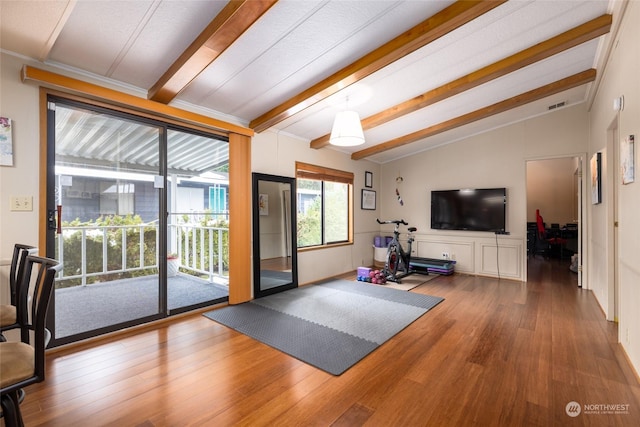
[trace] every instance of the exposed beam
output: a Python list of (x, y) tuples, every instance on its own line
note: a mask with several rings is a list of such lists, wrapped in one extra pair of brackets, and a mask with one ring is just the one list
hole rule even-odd
[[(612, 15), (603, 15), (572, 29), (517, 53), (436, 88), (366, 118), (361, 121), (364, 130), (370, 129), (417, 110), (458, 94), (552, 56), (556, 54), (579, 45), (609, 32), (612, 24)], [(311, 141), (310, 147), (318, 149), (329, 144), (330, 133)]]
[(489, 117), (563, 91), (594, 81), (596, 77), (596, 69), (590, 69), (532, 90), (494, 104), (426, 128), (353, 153), (350, 158), (357, 160), (376, 154), (406, 145), (443, 132)]
[(395, 38), (318, 83), (312, 86), (250, 122), (249, 127), (257, 132), (261, 132), (343, 89), (454, 30), (502, 4), (507, 0), (460, 0)]
[(194, 41), (151, 88), (148, 94), (150, 100), (167, 104), (177, 96), (196, 77), (230, 46), (270, 8), (278, 0), (231, 0)]
[(28, 65), (23, 65), (21, 72), (21, 82), (33, 81), (43, 86), (61, 89), (68, 93), (81, 95), (95, 100), (106, 101), (110, 103), (144, 112), (149, 112), (169, 119), (173, 119), (205, 127), (212, 130), (221, 131), (252, 137), (254, 133), (251, 129), (203, 115), (163, 104), (105, 87), (33, 67)]

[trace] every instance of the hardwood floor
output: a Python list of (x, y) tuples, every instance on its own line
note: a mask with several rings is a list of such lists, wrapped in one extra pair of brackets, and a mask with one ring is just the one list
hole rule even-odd
[(269, 259), (261, 260), (261, 269), (279, 271), (291, 271), (292, 268), (291, 259), (290, 257), (280, 257), (274, 258)]
[[(545, 426), (554, 425), (637, 426), (640, 419), (640, 384), (616, 340), (616, 325), (606, 321), (592, 294), (575, 286), (575, 277), (564, 263), (530, 260), (529, 283), (459, 275), (437, 278), (412, 291), (445, 297), (444, 301), (337, 378), (196, 314), (101, 342), (82, 345), (48, 354), (47, 382), (29, 387), (22, 408), (26, 426), (186, 426), (268, 425), (281, 426)], [(627, 412), (615, 415), (587, 413), (607, 404), (623, 405)], [(582, 413), (573, 419), (564, 410), (572, 400), (581, 404)]]

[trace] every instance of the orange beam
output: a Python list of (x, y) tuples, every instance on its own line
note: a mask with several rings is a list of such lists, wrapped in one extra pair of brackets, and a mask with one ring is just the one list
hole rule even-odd
[(211, 129), (232, 132), (252, 137), (255, 133), (250, 129), (227, 122), (177, 108), (153, 101), (104, 87), (30, 66), (24, 65), (21, 71), (21, 78), (22, 82), (35, 81), (49, 87), (59, 88), (94, 99), (106, 100), (113, 104), (127, 107), (142, 111), (148, 111), (167, 118), (175, 118), (190, 123), (206, 127)]
[(167, 104), (172, 100), (182, 91), (221, 54), (230, 46), (268, 10), (278, 0), (231, 0), (194, 41), (149, 90), (148, 98), (154, 101)]
[(582, 72), (502, 101), (469, 113), (403, 136), (388, 141), (353, 153), (350, 157), (354, 160), (358, 160), (427, 138), (434, 135), (471, 123), (506, 111), (563, 91), (594, 81), (596, 76), (596, 69), (590, 69)]
[(507, 0), (460, 0), (366, 55), (320, 82), (300, 93), (250, 122), (249, 127), (257, 132), (261, 132), (290, 117), (377, 71), (469, 22), (500, 5)]
[[(429, 91), (366, 118), (361, 121), (364, 130), (374, 128), (392, 120), (486, 83), (532, 64), (579, 45), (609, 32), (612, 24), (612, 15), (603, 15), (581, 25), (517, 53)], [(330, 133), (310, 142), (310, 148), (321, 148), (329, 144)]]

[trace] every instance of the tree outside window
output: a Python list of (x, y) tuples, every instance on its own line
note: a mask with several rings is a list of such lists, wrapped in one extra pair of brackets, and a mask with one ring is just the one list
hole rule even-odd
[(297, 225), (298, 247), (301, 248), (351, 242), (351, 230), (350, 217), (352, 186), (352, 174), (345, 172), (309, 165), (297, 163)]

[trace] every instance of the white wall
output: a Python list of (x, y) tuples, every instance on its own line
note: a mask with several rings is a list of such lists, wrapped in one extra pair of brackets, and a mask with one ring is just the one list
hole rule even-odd
[[(460, 272), (522, 280), (526, 280), (526, 224), (527, 220), (526, 177), (526, 160), (544, 157), (571, 156), (586, 152), (588, 121), (585, 105), (581, 104), (498, 129), (457, 142), (382, 165), (381, 176), (380, 215), (385, 218), (403, 218), (418, 229), (415, 246), (417, 257), (441, 258), (443, 252), (447, 252), (457, 261), (456, 270)], [(507, 229), (511, 235), (498, 237), (498, 251), (496, 251), (496, 237), (493, 233), (477, 232), (430, 230), (430, 190), (469, 188), (488, 188), (507, 187)], [(396, 179), (400, 175), (404, 179), (397, 187), (404, 201), (403, 207), (399, 204), (395, 193)]]
[[(38, 87), (21, 83), (19, 72), (23, 62), (11, 56), (0, 54), (0, 116), (12, 118), (13, 153), (14, 152), (13, 166), (0, 166), (0, 260), (10, 260), (13, 249), (13, 244), (18, 242), (36, 246), (38, 242), (39, 174), (38, 168), (39, 160), (39, 138)], [(33, 211), (10, 212), (9, 205), (11, 195), (33, 197)], [(0, 269), (0, 301), (5, 304), (9, 299), (8, 283), (8, 267)]]
[[(275, 131), (266, 131), (255, 136), (252, 143), (252, 171), (266, 174), (295, 177), (295, 162), (299, 161), (354, 173), (354, 244), (322, 249), (303, 251), (298, 252), (298, 261), (299, 283), (304, 284), (353, 270), (360, 266), (368, 266), (373, 264), (373, 239), (379, 232), (376, 220), (378, 211), (360, 210), (361, 190), (364, 186), (365, 170), (373, 173), (373, 191), (379, 190), (379, 165), (365, 160), (353, 161), (347, 154), (330, 149), (321, 149), (317, 150), (309, 148), (309, 141), (301, 140)], [(376, 206), (380, 206), (379, 199)]]
[[(640, 23), (640, 2), (629, 2), (611, 56), (602, 76), (602, 81), (590, 114), (589, 156), (598, 151), (603, 153), (603, 203), (589, 206), (590, 215), (589, 244), (589, 285), (609, 320), (616, 318), (615, 304), (618, 300), (617, 316), (619, 321), (619, 339), (636, 370), (640, 371), (640, 272), (638, 260), (640, 252), (640, 222), (638, 216), (640, 205), (640, 176), (637, 172), (640, 130), (640, 80), (637, 73), (640, 68), (640, 46), (636, 28)], [(634, 183), (622, 186), (615, 171), (620, 167), (615, 155), (620, 140), (613, 140), (612, 126), (617, 127), (620, 139), (632, 134), (636, 136), (635, 153), (636, 177)], [(618, 214), (618, 263), (614, 257), (614, 207)], [(613, 99), (624, 95), (624, 110), (617, 113), (612, 109)], [(619, 277), (618, 294), (614, 299), (614, 275), (616, 268)], [(616, 207), (613, 196), (616, 188), (618, 195)]]

